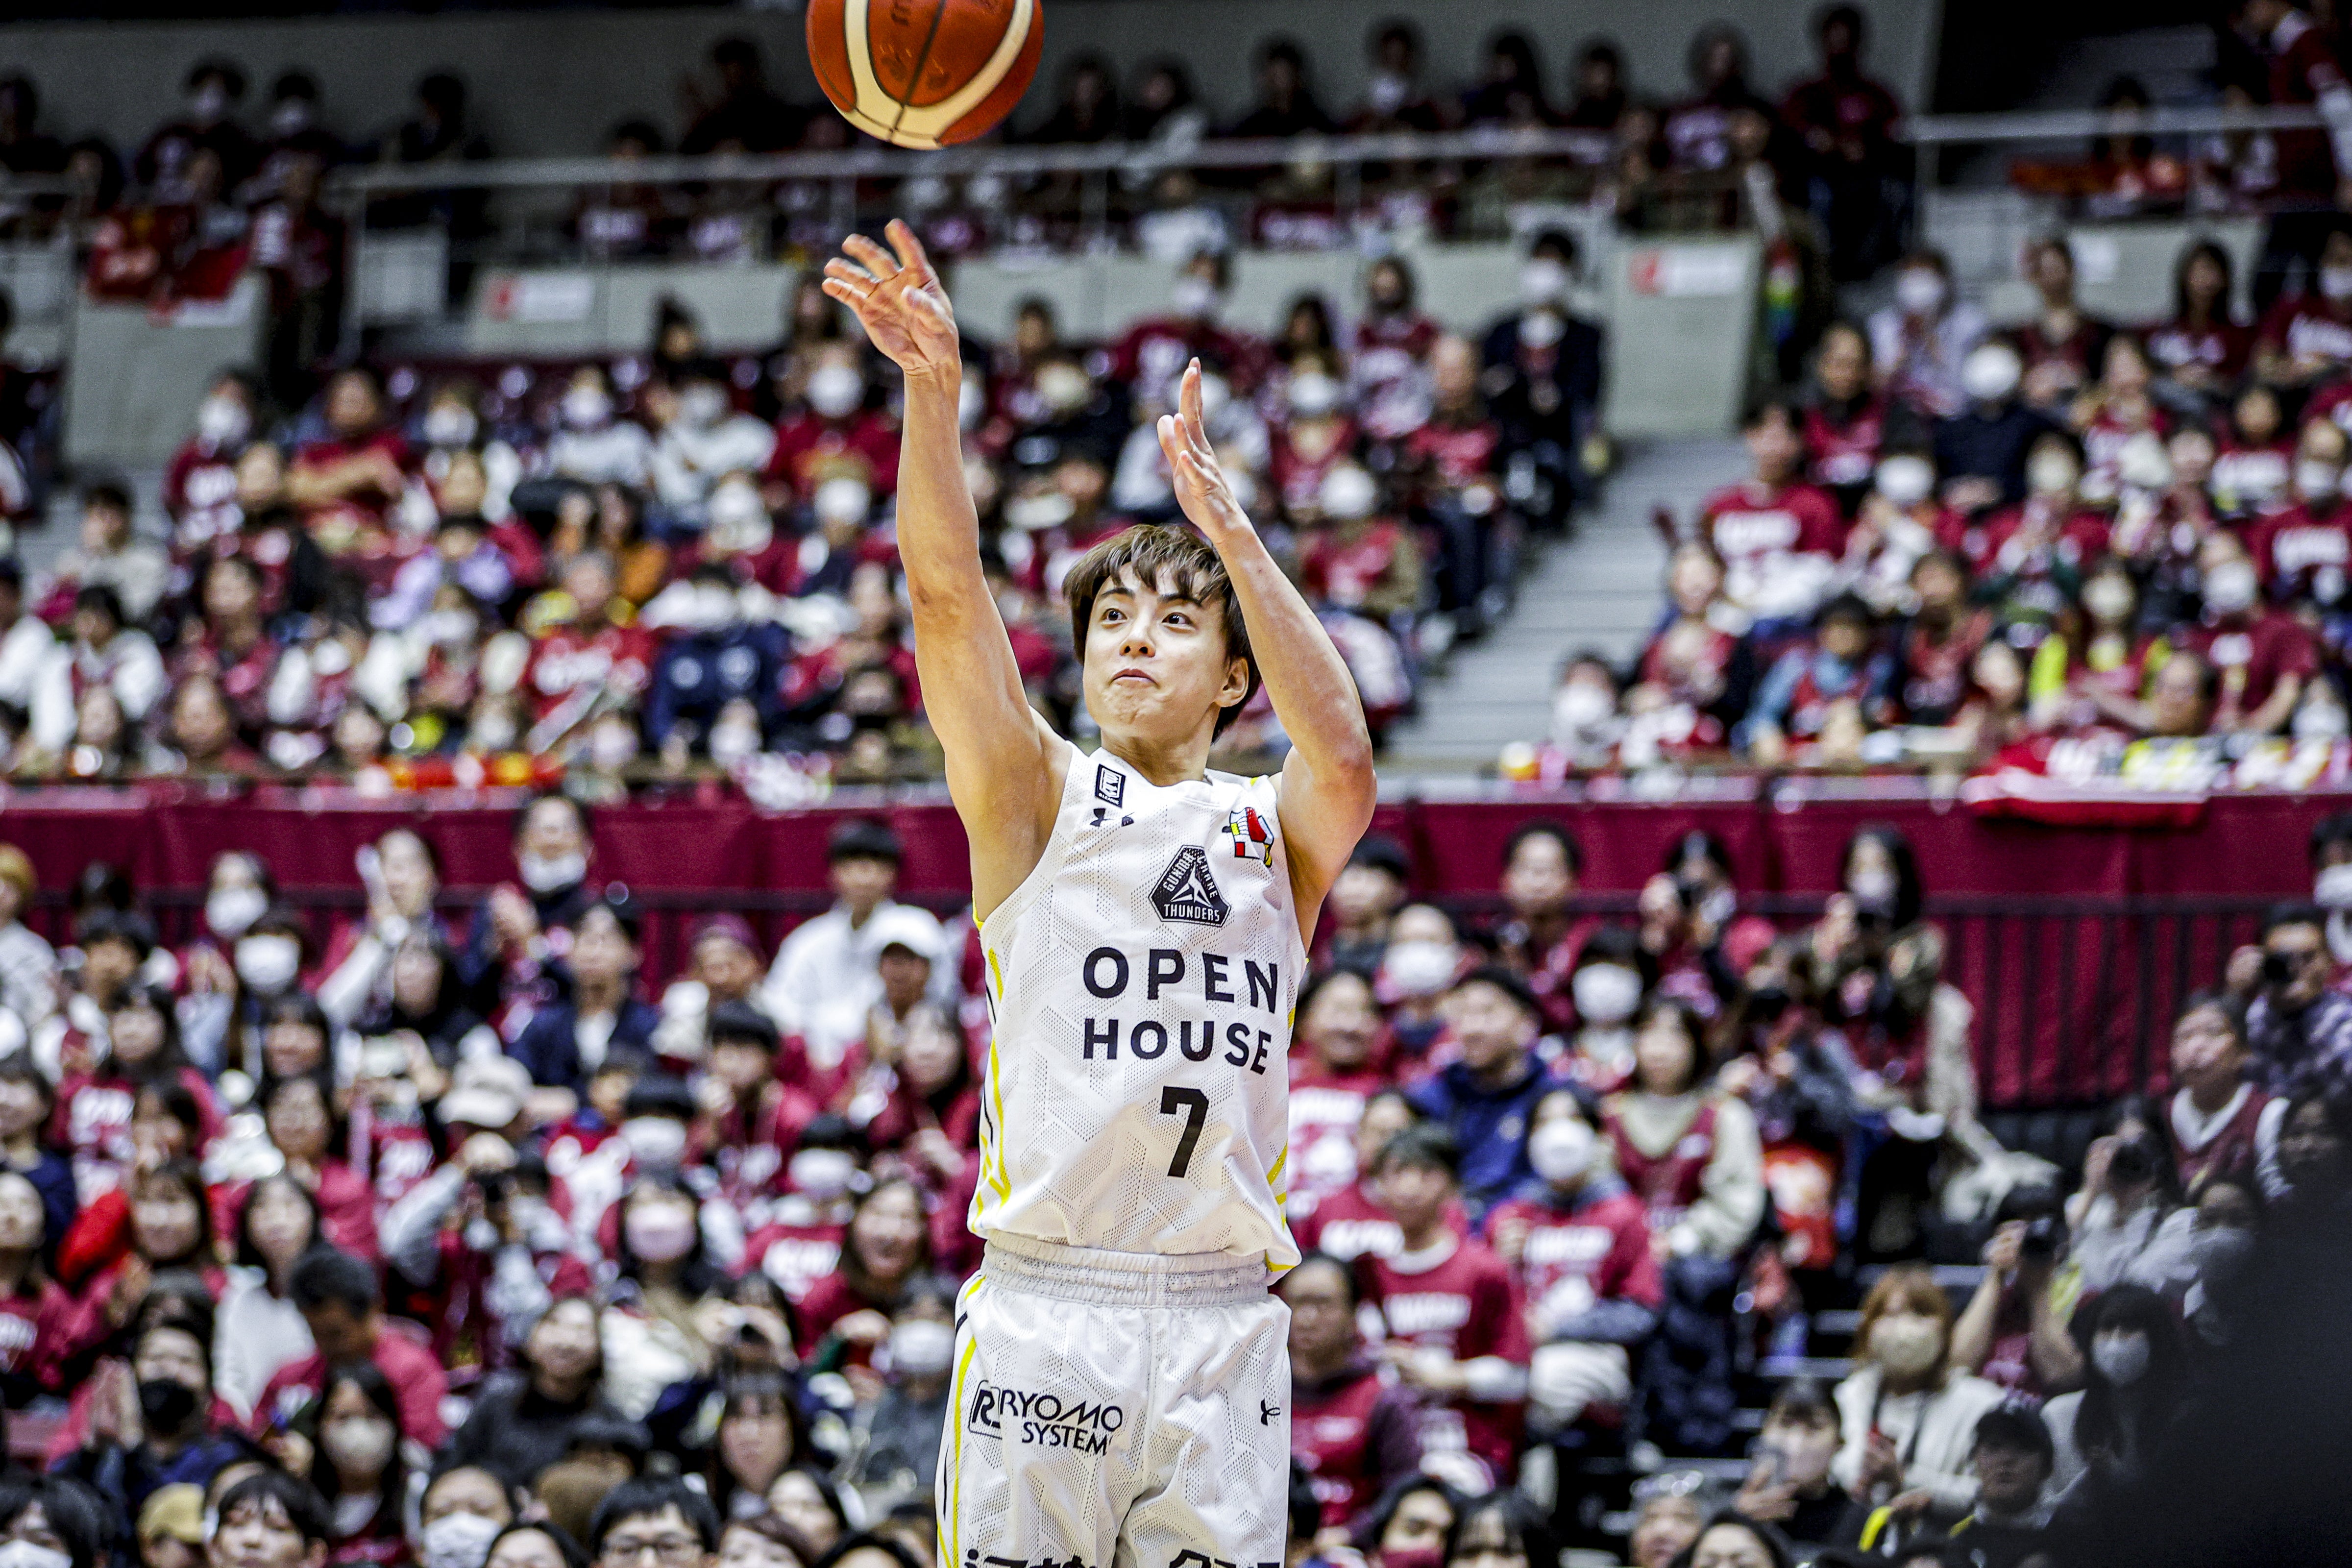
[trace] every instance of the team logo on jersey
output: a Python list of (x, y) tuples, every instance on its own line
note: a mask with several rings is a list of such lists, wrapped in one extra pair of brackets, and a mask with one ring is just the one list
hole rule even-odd
[(1150, 897), (1163, 920), (1222, 926), (1230, 910), (1212, 873), (1205, 850), (1196, 845), (1186, 845), (1178, 850), (1155, 885)]
[(1124, 775), (1098, 763), (1094, 787), (1095, 797), (1113, 807), (1123, 806)]
[(1234, 842), (1234, 858), (1258, 861), (1270, 867), (1274, 843), (1273, 828), (1268, 820), (1253, 807), (1243, 805), (1233, 809), (1223, 830)]

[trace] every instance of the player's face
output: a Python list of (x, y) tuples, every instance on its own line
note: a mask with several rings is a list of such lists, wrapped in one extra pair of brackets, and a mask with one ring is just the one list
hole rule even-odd
[(1247, 691), (1247, 663), (1228, 656), (1220, 606), (1195, 601), (1171, 576), (1146, 585), (1130, 570), (1098, 594), (1093, 605), (1084, 658), (1084, 688), (1087, 708), (1107, 738), (1129, 738), (1149, 744), (1177, 744), (1213, 729), (1218, 711), (1241, 700)]

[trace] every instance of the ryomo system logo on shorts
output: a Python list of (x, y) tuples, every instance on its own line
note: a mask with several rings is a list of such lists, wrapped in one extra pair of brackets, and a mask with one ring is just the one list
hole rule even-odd
[(1114, 1404), (1070, 1400), (1051, 1393), (1033, 1393), (982, 1382), (976, 1388), (967, 1423), (968, 1429), (978, 1435), (1004, 1436), (1009, 1426), (1016, 1442), (1097, 1456), (1106, 1453), (1109, 1437), (1123, 1426), (1123, 1410)]

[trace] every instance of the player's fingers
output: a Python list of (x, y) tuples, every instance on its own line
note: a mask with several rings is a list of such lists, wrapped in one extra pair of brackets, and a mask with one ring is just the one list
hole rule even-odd
[(1179, 406), (1188, 436), (1200, 426), (1202, 404), (1200, 363), (1196, 358), (1190, 362), (1180, 382)]
[(887, 226), (886, 233), (903, 268), (914, 273), (925, 285), (936, 280), (936, 275), (929, 261), (926, 250), (909, 226), (901, 219), (892, 219)]
[(824, 270), (825, 277), (863, 292), (876, 286), (877, 280), (865, 269), (841, 258), (832, 258), (826, 262)]
[(878, 279), (887, 279), (901, 270), (896, 258), (881, 246), (863, 235), (852, 234), (843, 241), (843, 250), (860, 263)]
[(859, 311), (866, 303), (866, 296), (835, 279), (828, 278), (822, 281), (821, 288), (827, 295), (851, 308), (853, 311)]

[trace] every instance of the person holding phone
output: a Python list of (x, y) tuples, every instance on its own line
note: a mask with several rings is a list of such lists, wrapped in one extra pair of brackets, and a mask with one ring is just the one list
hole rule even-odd
[(1851, 1540), (1854, 1499), (1830, 1473), (1840, 1442), (1838, 1411), (1825, 1389), (1813, 1378), (1798, 1378), (1782, 1384), (1769, 1408), (1755, 1453), (1755, 1462), (1733, 1505), (1745, 1517), (1778, 1526), (1784, 1535), (1801, 1547), (1828, 1547)]

